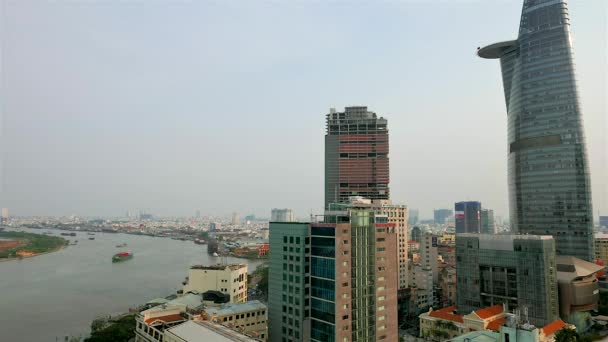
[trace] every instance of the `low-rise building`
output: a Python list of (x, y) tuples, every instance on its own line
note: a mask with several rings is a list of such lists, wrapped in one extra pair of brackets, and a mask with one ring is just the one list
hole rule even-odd
[(560, 316), (568, 322), (576, 325), (579, 329), (583, 330), (587, 329), (589, 312), (598, 308), (599, 294), (599, 289), (598, 280), (596, 274), (603, 270), (603, 266), (598, 265), (572, 256), (561, 256), (556, 256)]
[(253, 336), (262, 341), (266, 341), (268, 336), (267, 322), (268, 318), (266, 305), (256, 300), (244, 303), (226, 304), (220, 307), (212, 307), (204, 309), (202, 315), (204, 319), (224, 325), (230, 328), (241, 332), (249, 336)]
[(535, 342), (553, 342), (555, 339), (555, 334), (560, 330), (566, 328), (573, 328), (559, 319), (541, 328), (537, 328), (533, 325), (523, 324), (506, 323), (500, 327), (498, 332), (486, 330), (482, 331), (473, 331), (453, 338), (448, 341), (453, 342), (499, 342), (512, 341)]
[(601, 259), (604, 263), (608, 263), (608, 234), (603, 233), (599, 233), (594, 235), (594, 245), (595, 255), (596, 259)]
[(429, 311), (420, 315), (420, 336), (428, 340), (435, 341), (443, 341), (463, 334), (470, 331), (480, 331), (484, 330), (499, 331), (500, 327), (505, 323), (507, 314), (503, 305), (498, 304), (490, 307), (474, 311), (469, 314), (463, 315), (459, 315), (455, 306), (452, 306), (437, 310), (429, 309)]
[(439, 286), (442, 290), (441, 292), (442, 296), (441, 301), (444, 306), (448, 306), (455, 305), (457, 300), (457, 296), (456, 283), (457, 285), (456, 268), (453, 266), (447, 265), (444, 267), (442, 267), (439, 273)]
[(247, 301), (247, 276), (248, 266), (245, 264), (231, 264), (225, 265), (217, 264), (219, 265), (208, 266), (198, 265), (190, 267), (189, 275), (184, 284), (183, 293), (194, 292), (203, 293), (209, 291), (217, 291), (230, 296), (230, 303), (241, 303)]
[(199, 314), (203, 306), (203, 299), (201, 295), (189, 293), (183, 296), (140, 312), (136, 317), (135, 342), (159, 342), (163, 341), (164, 331), (167, 329), (184, 322)]
[(233, 330), (219, 324), (207, 321), (188, 321), (179, 325), (170, 328), (165, 331), (163, 342), (255, 342), (260, 340), (252, 338)]

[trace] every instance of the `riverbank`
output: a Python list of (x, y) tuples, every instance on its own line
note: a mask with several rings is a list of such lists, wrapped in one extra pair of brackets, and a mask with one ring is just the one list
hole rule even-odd
[(60, 237), (32, 233), (11, 231), (2, 231), (0, 234), (0, 239), (2, 239), (2, 243), (0, 245), (0, 261), (4, 261), (19, 260), (25, 258), (29, 258), (58, 251), (68, 245), (69, 241)]
[(69, 244), (64, 244), (66, 245), (58, 246), (57, 248), (44, 252), (36, 253), (29, 255), (24, 255), (16, 257), (10, 258), (0, 258), (0, 262), (10, 261), (21, 260), (34, 257), (52, 253), (59, 251), (67, 247), (68, 245)]

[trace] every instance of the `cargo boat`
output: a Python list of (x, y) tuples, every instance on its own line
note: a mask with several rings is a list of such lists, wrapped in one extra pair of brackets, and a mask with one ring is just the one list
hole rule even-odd
[(120, 262), (128, 260), (132, 258), (133, 258), (133, 253), (129, 252), (122, 252), (115, 254), (112, 258), (112, 262)]

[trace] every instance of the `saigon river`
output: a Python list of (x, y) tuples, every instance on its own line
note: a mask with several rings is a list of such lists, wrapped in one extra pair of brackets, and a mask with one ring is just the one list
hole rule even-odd
[[(100, 316), (125, 312), (131, 307), (139, 306), (152, 299), (173, 294), (182, 287), (181, 283), (188, 274), (189, 266), (197, 264), (217, 264), (221, 259), (207, 255), (205, 245), (197, 245), (190, 241), (115, 233), (96, 233), (92, 236), (80, 231), (75, 237), (63, 237), (71, 241), (78, 240), (78, 243), (55, 252), (25, 259), (0, 262), (0, 332), (12, 341), (63, 341), (66, 336), (88, 336), (92, 320)], [(133, 259), (120, 263), (112, 263), (111, 257), (117, 252), (129, 250), (135, 254)], [(228, 263), (248, 263), (251, 273), (262, 261), (232, 258), (227, 258)], [(63, 231), (44, 229), (13, 229), (40, 234), (50, 230), (56, 237)], [(126, 247), (116, 248), (121, 243), (128, 243)]]

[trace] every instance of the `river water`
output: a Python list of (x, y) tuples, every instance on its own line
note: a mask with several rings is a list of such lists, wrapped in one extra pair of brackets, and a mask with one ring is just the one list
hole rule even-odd
[[(88, 240), (89, 235), (79, 232), (76, 237), (64, 237), (72, 241), (78, 240), (77, 245), (71, 245), (59, 251), (27, 259), (0, 262), (0, 340), (33, 342), (40, 341), (62, 341), (66, 335), (88, 335), (91, 321), (101, 315), (120, 313), (158, 297), (163, 297), (176, 292), (187, 275), (189, 266), (197, 264), (217, 264), (220, 258), (208, 256), (205, 245), (197, 245), (192, 242), (135, 235), (104, 233), (95, 233), (95, 240)], [(134, 253), (133, 259), (120, 263), (111, 263), (112, 255), (125, 249)], [(261, 261), (233, 258), (227, 258), (227, 262), (249, 263), (249, 272), (254, 271)], [(48, 230), (19, 229), (26, 232), (42, 233)], [(128, 247), (116, 248), (120, 243), (127, 243)], [(57, 230), (51, 230), (55, 236), (61, 233)]]

